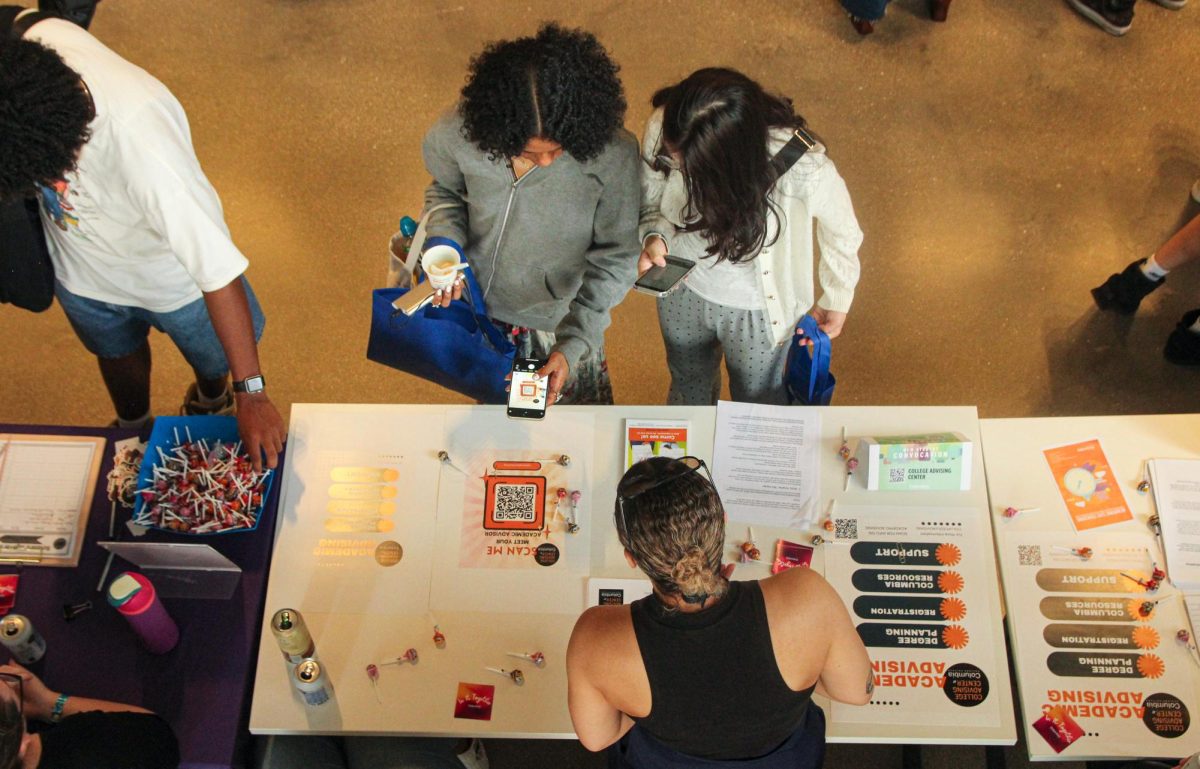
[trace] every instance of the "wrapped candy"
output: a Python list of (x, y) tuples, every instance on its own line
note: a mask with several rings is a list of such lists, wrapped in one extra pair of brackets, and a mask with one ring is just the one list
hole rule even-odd
[(142, 460), (144, 455), (142, 450), (136, 446), (125, 445), (118, 448), (114, 454), (114, 466), (107, 476), (107, 496), (114, 503), (118, 503), (126, 507), (132, 507), (135, 503), (137, 488), (137, 480)]
[(227, 444), (218, 440), (211, 445), (204, 439), (193, 441), (189, 438), (168, 451), (158, 448), (159, 461), (154, 467), (150, 485), (137, 490), (143, 501), (142, 509), (134, 518), (134, 523), (181, 532), (202, 534), (254, 527), (262, 510), (265, 482), (272, 470), (256, 473), (249, 457), (242, 450), (241, 443)]
[(381, 703), (378, 690), (378, 681), (380, 676), (378, 668), (375, 664), (368, 664), (366, 667), (366, 672), (374, 690), (377, 701)]
[(490, 667), (486, 667), (486, 670), (508, 677), (518, 686), (523, 686), (525, 679), (521, 670), (517, 669), (507, 670), (502, 668)]
[(577, 490), (570, 491), (570, 506), (571, 511), (567, 526), (569, 533), (576, 533), (581, 529), (577, 523), (577, 510), (578, 504), (581, 499), (581, 492)]
[(400, 656), (392, 660), (380, 664), (383, 665), (402, 665), (408, 663), (416, 665), (419, 659), (418, 651), (414, 648), (409, 648)]
[(538, 668), (543, 668), (546, 663), (546, 659), (543, 653), (538, 651), (528, 653), (508, 652), (507, 656), (523, 659), (530, 661)]
[(1149, 592), (1154, 592), (1159, 588), (1161, 580), (1152, 577), (1148, 579), (1143, 579), (1121, 571), (1121, 575), (1134, 582)]
[(756, 544), (753, 529), (748, 527), (748, 539), (739, 546), (741, 551), (740, 558), (741, 562), (745, 563), (749, 561), (759, 561), (761, 558), (761, 552)]

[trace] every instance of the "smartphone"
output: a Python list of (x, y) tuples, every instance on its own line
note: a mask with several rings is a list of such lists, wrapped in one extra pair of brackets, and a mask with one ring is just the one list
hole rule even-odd
[(661, 267), (656, 265), (652, 267), (635, 282), (634, 286), (635, 290), (656, 296), (661, 297), (671, 292), (686, 275), (695, 267), (696, 263), (685, 259), (668, 254), (665, 255), (666, 265)]
[(543, 419), (546, 410), (547, 390), (549, 381), (548, 377), (540, 377), (537, 372), (545, 365), (546, 361), (532, 358), (515, 358), (513, 364), (507, 411), (507, 417), (519, 419)]

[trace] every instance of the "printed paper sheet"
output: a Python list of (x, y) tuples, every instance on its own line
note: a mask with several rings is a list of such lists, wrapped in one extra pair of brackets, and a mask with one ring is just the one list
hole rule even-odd
[[(1072, 759), (1186, 755), (1200, 748), (1192, 722), (1198, 702), (1197, 673), (1200, 667), (1191, 650), (1175, 636), (1188, 626), (1181, 595), (1167, 583), (1152, 591), (1142, 584), (1152, 577), (1156, 547), (1150, 532), (1077, 536), (1028, 531), (1009, 533), (1002, 542), (1001, 553), (1023, 715), (1031, 757)], [(1044, 738), (1033, 725), (1044, 717), (1058, 727), (1056, 736)], [(1078, 724), (1080, 736), (1072, 740), (1069, 718)]]
[(954, 726), (989, 726), (999, 722), (999, 699), (993, 688), (1008, 685), (1001, 630), (997, 624), (995, 573), (990, 567), (991, 545), (981, 511), (964, 508), (922, 509), (840, 506), (835, 514), (835, 535), (825, 546), (826, 577), (843, 599), (872, 660), (876, 687), (870, 705), (857, 707), (833, 703), (833, 720), (845, 723)]

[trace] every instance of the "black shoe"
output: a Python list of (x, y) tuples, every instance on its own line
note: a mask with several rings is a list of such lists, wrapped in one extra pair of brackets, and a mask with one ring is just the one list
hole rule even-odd
[(54, 14), (74, 23), (86, 30), (89, 26), (95, 13), (97, 3), (101, 0), (39, 0), (39, 10)]
[(1121, 273), (1111, 275), (1105, 283), (1091, 291), (1096, 305), (1102, 310), (1112, 310), (1122, 314), (1130, 315), (1135, 313), (1142, 299), (1164, 283), (1165, 277), (1154, 281), (1143, 273), (1140, 268), (1147, 261), (1143, 259), (1128, 265)]
[(1122, 36), (1130, 29), (1134, 14), (1134, 0), (1066, 0), (1079, 13), (1109, 33), (1115, 36)]
[(1185, 366), (1200, 366), (1200, 334), (1190, 330), (1200, 316), (1200, 308), (1186, 313), (1169, 336), (1164, 351), (1164, 357), (1173, 364)]

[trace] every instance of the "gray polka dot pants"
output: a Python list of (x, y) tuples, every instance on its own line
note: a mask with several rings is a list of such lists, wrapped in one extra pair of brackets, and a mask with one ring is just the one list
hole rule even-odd
[(789, 344), (776, 344), (765, 310), (744, 310), (711, 303), (692, 292), (684, 284), (668, 296), (657, 299), (659, 321), (666, 349), (671, 382), (667, 401), (669, 405), (716, 405), (721, 389), (720, 364), (723, 356), (730, 376), (730, 390), (733, 401), (786, 405), (787, 401), (783, 380)]

